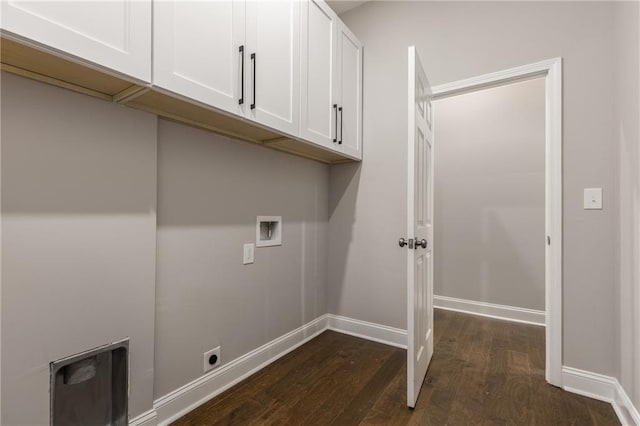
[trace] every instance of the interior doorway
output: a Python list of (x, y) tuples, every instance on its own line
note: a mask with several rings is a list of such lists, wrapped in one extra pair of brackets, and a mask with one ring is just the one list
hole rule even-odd
[[(531, 316), (535, 320), (525, 322), (542, 322), (545, 326), (545, 377), (548, 382), (556, 386), (562, 386), (562, 324), (561, 320), (562, 268), (562, 188), (561, 71), (561, 58), (554, 59), (439, 86), (433, 87), (433, 94), (435, 114), (434, 127), (434, 139), (439, 146), (443, 142), (438, 140), (438, 100), (445, 100), (456, 96), (480, 91), (490, 88), (498, 88), (517, 83), (534, 86), (538, 81), (544, 92), (544, 100), (543, 161), (543, 211), (544, 223), (539, 227), (545, 230), (540, 236), (541, 243), (544, 247), (544, 300), (535, 300), (536, 306), (544, 309), (529, 309)], [(503, 225), (507, 216), (516, 214), (514, 209), (505, 208), (485, 211), (486, 227)], [(487, 147), (476, 147), (475, 160), (479, 154), (492, 155), (486, 151)], [(474, 160), (474, 154), (469, 150), (459, 153), (470, 161)], [(438, 173), (438, 150), (434, 153), (436, 173)], [(447, 303), (461, 303), (462, 298), (450, 298)], [(492, 309), (490, 305), (507, 306), (499, 304), (485, 303), (484, 309)], [(473, 136), (473, 126), (463, 129)], [(436, 227), (442, 232), (443, 223), (438, 223), (436, 218)], [(503, 228), (503, 243), (509, 235)], [(486, 279), (490, 279), (490, 271), (485, 269)], [(436, 266), (440, 261), (436, 254), (435, 258)], [(519, 312), (526, 316), (527, 308)], [(517, 267), (511, 271), (517, 275), (518, 271)], [(464, 245), (465, 235), (461, 235), (462, 243)], [(462, 188), (462, 190), (472, 190), (472, 188)], [(441, 245), (448, 244), (445, 240)]]
[(527, 80), (444, 98), (434, 102), (434, 119), (437, 123), (438, 157), (435, 178), (435, 220), (438, 225), (435, 242), (437, 261), (435, 271), (434, 302), (437, 307), (543, 326), (545, 322), (545, 264), (544, 194), (545, 82), (543, 76)]

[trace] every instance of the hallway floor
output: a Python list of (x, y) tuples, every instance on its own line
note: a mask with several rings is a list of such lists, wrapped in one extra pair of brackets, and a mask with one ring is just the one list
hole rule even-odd
[(406, 351), (366, 340), (328, 331), (292, 352), (178, 420), (174, 425), (265, 424), (403, 425), (408, 424), (441, 425), (465, 425), (469, 424), (500, 425), (613, 425), (620, 424), (610, 404), (566, 392), (547, 384), (544, 379), (544, 328), (435, 309), (435, 352), (415, 409), (406, 408)]

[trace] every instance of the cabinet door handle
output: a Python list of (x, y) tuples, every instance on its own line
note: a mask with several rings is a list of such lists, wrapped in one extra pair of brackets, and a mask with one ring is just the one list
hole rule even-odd
[(256, 105), (256, 53), (251, 53), (251, 58), (253, 65), (253, 102), (250, 106), (251, 109), (255, 109)]
[(333, 107), (335, 115), (335, 120), (334, 124), (335, 128), (335, 136), (333, 139), (333, 143), (337, 142), (338, 130), (338, 108), (337, 104), (334, 104)]
[(339, 107), (340, 117), (340, 139), (337, 143), (342, 144), (343, 134), (343, 108), (341, 107)]
[(242, 105), (244, 102), (244, 63), (245, 59), (244, 50), (244, 45), (240, 45), (239, 47), (239, 51), (241, 58), (241, 95), (239, 100), (239, 104)]

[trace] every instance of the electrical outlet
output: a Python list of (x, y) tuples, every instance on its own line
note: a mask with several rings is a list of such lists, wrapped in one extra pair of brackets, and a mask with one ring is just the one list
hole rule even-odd
[(203, 357), (203, 361), (204, 373), (218, 367), (221, 365), (221, 350), (220, 346), (205, 352)]
[(252, 243), (247, 243), (249, 244), (244, 244), (243, 257), (243, 265), (255, 263), (254, 262), (254, 253), (255, 245)]

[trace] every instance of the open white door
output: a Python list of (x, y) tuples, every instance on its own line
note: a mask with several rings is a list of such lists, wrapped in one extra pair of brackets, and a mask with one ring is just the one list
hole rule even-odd
[(431, 126), (431, 89), (414, 45), (408, 50), (408, 221), (408, 284), (407, 282), (408, 305), (407, 392), (408, 406), (414, 408), (433, 353), (433, 177), (433, 142)]

